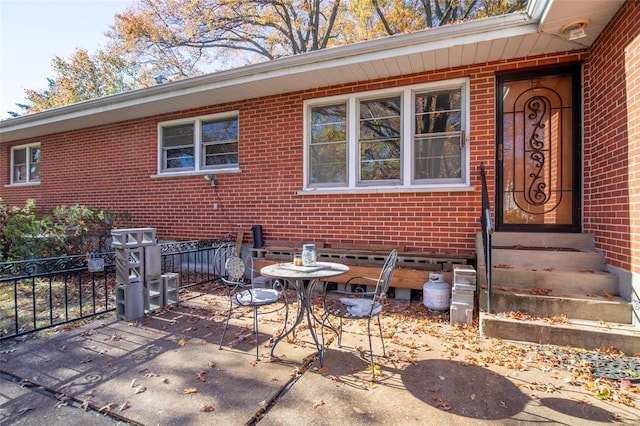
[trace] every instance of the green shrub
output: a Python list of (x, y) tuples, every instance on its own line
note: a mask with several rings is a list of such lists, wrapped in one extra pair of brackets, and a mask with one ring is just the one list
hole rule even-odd
[(88, 253), (107, 250), (106, 241), (110, 236), (110, 231), (121, 222), (127, 222), (129, 218), (127, 213), (114, 214), (105, 209), (94, 209), (84, 206), (57, 206), (51, 214), (39, 214), (36, 209), (35, 200), (31, 199), (27, 200), (24, 207), (8, 206), (0, 197), (0, 261), (7, 261)]

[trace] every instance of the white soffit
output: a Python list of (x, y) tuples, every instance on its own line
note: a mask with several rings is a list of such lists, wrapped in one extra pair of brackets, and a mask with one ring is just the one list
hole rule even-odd
[(322, 87), (437, 70), (448, 68), (548, 53), (585, 49), (584, 40), (571, 41), (559, 33), (560, 28), (572, 19), (588, 16), (594, 24), (592, 40), (598, 27), (601, 31), (625, 0), (594, 1), (590, 0), (530, 0), (529, 14), (523, 12), (452, 25), (293, 56), (106, 97), (7, 120), (0, 121), (0, 143), (144, 117), (205, 106)]

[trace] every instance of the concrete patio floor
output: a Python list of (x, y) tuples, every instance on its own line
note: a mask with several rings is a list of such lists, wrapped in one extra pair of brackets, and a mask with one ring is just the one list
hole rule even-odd
[[(592, 424), (607, 423), (640, 424), (640, 383), (623, 383), (590, 376), (586, 366), (569, 362), (572, 348), (565, 349), (567, 355), (560, 363), (553, 351), (528, 345), (479, 338), (476, 328), (452, 326), (447, 322), (448, 315), (430, 313), (420, 302), (390, 301), (383, 319), (388, 358), (378, 358), (381, 375), (373, 382), (367, 368), (366, 324), (348, 322), (341, 349), (332, 338), (325, 353), (325, 368), (319, 370), (309, 330), (299, 327), (295, 338), (286, 338), (276, 348), (274, 361), (269, 356), (271, 334), (278, 333), (283, 321), (281, 313), (260, 315), (260, 361), (256, 361), (250, 313), (234, 317), (222, 350), (218, 349), (226, 305), (221, 295), (188, 291), (177, 306), (150, 314), (135, 322), (120, 321), (113, 314), (86, 323), (0, 344), (0, 425), (85, 425), (89, 424), (174, 425), (244, 424), (285, 425), (383, 424), (387, 425), (464, 424)], [(374, 351), (381, 354), (380, 338), (374, 337)]]

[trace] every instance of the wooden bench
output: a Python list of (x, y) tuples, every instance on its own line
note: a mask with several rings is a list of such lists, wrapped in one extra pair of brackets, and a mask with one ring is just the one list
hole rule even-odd
[[(409, 299), (411, 290), (423, 290), (424, 283), (429, 280), (429, 273), (434, 272), (444, 273), (446, 282), (452, 283), (452, 275), (453, 264), (473, 264), (475, 260), (475, 254), (456, 254), (407, 252), (403, 246), (368, 244), (335, 244), (316, 243), (317, 259), (321, 261), (335, 262), (349, 265), (351, 271), (337, 277), (332, 278), (331, 282), (344, 285), (351, 277), (364, 276), (377, 278), (386, 257), (392, 249), (398, 249), (398, 262), (392, 278), (391, 286), (394, 290), (396, 299)], [(301, 252), (302, 242), (278, 241), (270, 241), (262, 248), (250, 248), (254, 259), (254, 266), (256, 270), (273, 263), (292, 261), (293, 255)]]

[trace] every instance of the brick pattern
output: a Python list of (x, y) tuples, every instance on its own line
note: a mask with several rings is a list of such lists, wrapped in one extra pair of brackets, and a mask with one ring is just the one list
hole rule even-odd
[[(487, 165), (489, 189), (494, 190), (495, 73), (585, 61), (587, 76), (596, 81), (585, 88), (585, 101), (594, 105), (586, 108), (585, 124), (585, 193), (594, 192), (585, 198), (585, 221), (588, 231), (596, 233), (601, 248), (612, 251), (608, 260), (628, 269), (630, 258), (628, 213), (622, 177), (611, 176), (611, 171), (626, 171), (626, 132), (623, 107), (616, 107), (614, 94), (624, 91), (622, 52), (608, 52), (604, 39), (636, 35), (638, 22), (633, 22), (632, 15), (637, 13), (637, 4), (626, 5), (615, 23), (603, 36), (593, 51), (606, 57), (592, 61), (586, 52), (536, 56), (512, 62), (496, 62), (325, 88), (196, 109), (17, 142), (13, 145), (39, 141), (42, 145), (41, 185), (8, 188), (8, 173), (0, 175), (0, 196), (9, 204), (22, 205), (27, 198), (36, 198), (38, 206), (46, 208), (77, 203), (129, 212), (132, 219), (131, 226), (156, 228), (159, 239), (218, 238), (242, 228), (247, 236), (253, 224), (262, 224), (265, 239), (402, 245), (413, 251), (453, 253), (474, 252), (474, 234), (480, 230), (479, 220), (481, 200), (478, 166), (482, 161)], [(303, 181), (303, 100), (313, 98), (407, 85), (461, 77), (470, 77), (471, 117), (470, 151), (472, 192), (387, 193), (299, 196)], [(157, 122), (220, 112), (240, 110), (240, 166), (243, 173), (216, 175), (217, 185), (214, 189), (201, 176), (153, 178), (157, 170)], [(10, 145), (5, 143), (0, 150), (0, 163), (8, 169)], [(598, 143), (606, 139), (615, 145)]]
[(595, 234), (597, 247), (606, 253), (607, 263), (625, 270), (640, 272), (640, 181), (639, 97), (640, 67), (640, 19), (640, 2), (628, 1), (621, 9), (594, 45), (589, 59), (585, 65), (585, 84), (584, 147), (584, 194), (584, 231)]

